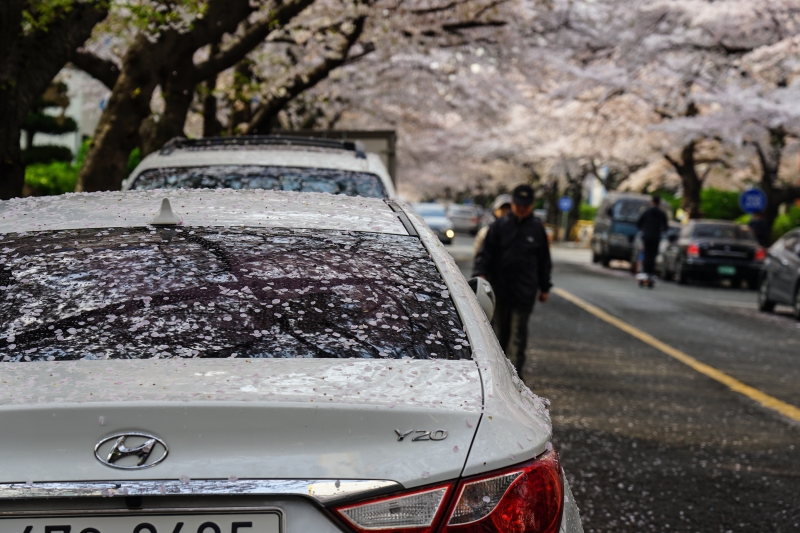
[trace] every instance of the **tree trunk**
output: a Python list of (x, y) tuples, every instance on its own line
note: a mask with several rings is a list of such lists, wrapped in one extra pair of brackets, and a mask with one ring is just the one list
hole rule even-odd
[(217, 117), (217, 98), (213, 92), (216, 86), (217, 76), (212, 79), (206, 81), (203, 99), (203, 137), (211, 137), (220, 136), (223, 127)]
[(22, 32), (23, 10), (31, 8), (30, 2), (18, 0), (1, 0), (0, 5), (0, 118), (0, 200), (22, 196), (25, 170), (20, 147), (21, 127), (26, 116), (56, 75), (67, 62), (74, 51), (86, 41), (95, 25), (105, 18), (107, 11), (100, 2), (77, 2), (68, 9), (56, 10), (56, 18), (44, 28), (34, 30), (27, 35)]
[(703, 214), (700, 207), (701, 203), (701, 194), (703, 183), (702, 179), (698, 176), (695, 163), (695, 155), (696, 141), (691, 141), (681, 149), (681, 160), (677, 161), (666, 154), (665, 157), (674, 168), (678, 174), (681, 180), (683, 190), (682, 209), (689, 215), (690, 219), (695, 219), (702, 218)]
[(24, 183), (25, 168), (23, 164), (20, 140), (21, 131), (17, 121), (10, 119), (0, 121), (0, 199), (8, 199), (16, 197), (21, 197)]
[(153, 135), (147, 137), (143, 136), (141, 140), (142, 156), (144, 157), (158, 150), (172, 138), (184, 136), (184, 128), (187, 116), (194, 97), (193, 68), (190, 64), (188, 68), (180, 68), (171, 72), (167, 80), (161, 84), (164, 89), (165, 109), (163, 114), (151, 130)]
[(76, 191), (91, 192), (113, 190), (119, 190), (126, 173), (128, 159), (131, 152), (140, 142), (139, 129), (142, 122), (150, 114), (150, 100), (158, 81), (153, 63), (163, 59), (167, 47), (152, 44), (143, 37), (139, 37), (126, 54), (122, 70), (93, 136), (84, 164), (79, 174)]
[(792, 192), (799, 188), (794, 187), (785, 189), (777, 186), (779, 169), (781, 164), (783, 150), (785, 146), (787, 133), (781, 128), (769, 131), (769, 143), (766, 148), (757, 142), (752, 143), (756, 149), (762, 169), (762, 173), (760, 186), (767, 199), (767, 206), (762, 215), (770, 228), (772, 228), (779, 212), (780, 205), (797, 198)]

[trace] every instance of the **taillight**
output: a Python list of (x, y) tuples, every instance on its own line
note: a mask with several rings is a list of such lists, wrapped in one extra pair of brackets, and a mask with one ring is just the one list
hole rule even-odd
[(563, 482), (557, 453), (553, 449), (537, 459), (506, 470), (463, 480), (456, 491), (456, 502), (449, 515), (448, 523), (442, 531), (448, 533), (556, 533), (559, 528), (563, 505)]
[(766, 257), (766, 253), (764, 249), (762, 247), (758, 247), (756, 250), (754, 258), (755, 258), (755, 261), (760, 261), (758, 262), (764, 261)]
[(687, 256), (692, 257), (699, 257), (700, 253), (699, 251), (699, 247), (696, 243), (692, 243), (687, 246), (686, 252)]
[(452, 483), (425, 489), (407, 492), (400, 495), (387, 496), (336, 508), (335, 511), (340, 515), (358, 532), (427, 533), (433, 532), (446, 508), (446, 503), (452, 491)]
[(563, 483), (557, 452), (551, 450), (534, 460), (502, 470), (463, 479), (454, 490), (452, 484), (440, 485), (343, 506), (334, 509), (357, 533), (377, 532), (408, 533), (556, 533), (559, 528), (563, 505)]

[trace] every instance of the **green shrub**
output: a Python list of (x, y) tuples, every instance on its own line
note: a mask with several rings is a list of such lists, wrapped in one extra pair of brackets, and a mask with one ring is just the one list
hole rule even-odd
[(30, 165), (40, 163), (65, 162), (63, 163), (71, 162), (73, 158), (73, 153), (68, 147), (55, 145), (38, 145), (24, 150), (22, 155), (24, 165)]
[(799, 226), (800, 226), (800, 207), (794, 206), (784, 214), (777, 217), (773, 225), (772, 232), (772, 236), (773, 240), (776, 240), (789, 231)]
[[(77, 180), (78, 174), (83, 164), (89, 145), (90, 140), (85, 140), (79, 149), (75, 163), (65, 162), (37, 163), (27, 165), (25, 172), (25, 184), (31, 188), (36, 195), (56, 195), (74, 191)], [(72, 159), (70, 151), (70, 160)]]
[(593, 207), (588, 204), (580, 204), (579, 211), (579, 219), (584, 220), (593, 221), (597, 213), (598, 209), (597, 207)]
[(740, 192), (727, 191), (711, 188), (706, 188), (701, 191), (701, 210), (706, 218), (713, 219), (730, 220), (734, 220), (741, 216), (742, 212), (739, 203)]
[(25, 172), (25, 183), (34, 190), (34, 193), (38, 195), (52, 195), (61, 194), (74, 191), (80, 167), (71, 163), (57, 162), (51, 163), (37, 163), (27, 166)]

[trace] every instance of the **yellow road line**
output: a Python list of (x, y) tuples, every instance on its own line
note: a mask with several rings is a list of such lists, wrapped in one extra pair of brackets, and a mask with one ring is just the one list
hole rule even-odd
[(782, 401), (746, 384), (715, 368), (701, 362), (687, 354), (670, 346), (647, 333), (613, 316), (599, 308), (572, 294), (560, 288), (554, 288), (553, 292), (600, 319), (614, 326), (656, 349), (685, 364), (700, 373), (755, 401), (765, 407), (774, 410), (796, 422), (800, 422), (800, 408)]

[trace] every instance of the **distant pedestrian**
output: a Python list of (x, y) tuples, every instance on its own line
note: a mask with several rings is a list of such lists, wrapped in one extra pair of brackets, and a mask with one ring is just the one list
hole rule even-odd
[(657, 256), (662, 233), (668, 229), (668, 220), (666, 215), (660, 207), (661, 199), (659, 195), (654, 194), (651, 199), (650, 206), (640, 217), (637, 223), (638, 228), (642, 234), (642, 238), (644, 255), (642, 268), (643, 273), (636, 277), (640, 280), (640, 284), (646, 283), (652, 288), (654, 281), (656, 256)]
[(543, 302), (548, 301), (551, 285), (551, 261), (548, 239), (541, 221), (533, 215), (534, 190), (528, 185), (519, 185), (512, 192), (511, 212), (495, 221), (489, 228), (484, 243), (476, 257), (473, 275), (487, 279), (495, 291), (496, 303), (492, 325), (502, 348), (520, 376), (524, 366), (528, 332), (528, 323), (536, 300)]
[(488, 232), (489, 228), (494, 221), (501, 218), (509, 213), (511, 209), (512, 198), (510, 194), (502, 194), (497, 196), (492, 205), (492, 211), (488, 223), (479, 230), (474, 239), (474, 251), (476, 256), (479, 253)]
[(764, 217), (762, 212), (757, 212), (752, 214), (748, 225), (754, 234), (759, 244), (765, 248), (769, 246), (771, 238), (769, 225)]

